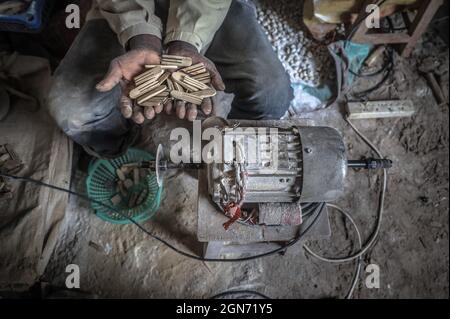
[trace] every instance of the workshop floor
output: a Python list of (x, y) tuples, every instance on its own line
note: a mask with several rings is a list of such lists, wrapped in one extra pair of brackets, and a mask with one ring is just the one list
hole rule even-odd
[[(395, 163), (389, 174), (389, 182), (382, 228), (376, 245), (364, 259), (364, 264), (379, 264), (381, 276), (381, 289), (367, 289), (364, 284), (366, 275), (363, 271), (354, 298), (414, 298), (425, 297), (448, 298), (449, 292), (448, 164), (448, 105), (438, 106), (425, 82), (418, 74), (417, 67), (423, 63), (435, 63), (424, 59), (431, 56), (438, 59), (437, 71), (448, 87), (448, 50), (431, 34), (427, 34), (426, 41), (418, 46), (411, 60), (396, 65), (395, 75), (379, 93), (379, 98), (412, 98), (419, 112), (411, 118), (360, 121), (355, 124)], [(135, 227), (111, 225), (95, 217), (84, 202), (71, 198), (56, 250), (42, 280), (63, 288), (66, 276), (65, 267), (71, 263), (79, 264), (81, 273), (81, 290), (100, 297), (179, 298), (206, 298), (217, 293), (235, 288), (256, 290), (274, 298), (332, 298), (345, 296), (354, 272), (354, 264), (330, 265), (306, 255), (300, 244), (289, 249), (284, 256), (274, 256), (243, 263), (202, 263), (180, 256), (148, 237)], [(196, 241), (195, 178), (184, 172), (174, 172), (166, 179), (162, 204), (157, 216), (143, 226), (184, 250), (199, 254), (202, 246)], [(350, 171), (346, 188), (347, 196), (338, 202), (353, 215), (365, 239), (374, 229), (380, 177), (377, 173)], [(339, 216), (331, 213), (332, 237), (308, 243), (311, 247), (327, 256), (344, 256), (351, 251), (355, 236), (351, 226)], [(303, 117), (314, 119), (317, 125), (328, 125), (336, 128), (343, 134), (350, 156), (356, 158), (370, 154), (367, 146), (360, 141), (342, 118), (341, 111), (335, 108), (307, 114)], [(170, 130), (166, 125), (168, 118), (163, 117), (152, 123), (153, 135), (149, 137), (149, 150), (160, 141), (166, 141)], [(84, 174), (78, 169), (74, 177), (76, 190), (83, 190)]]

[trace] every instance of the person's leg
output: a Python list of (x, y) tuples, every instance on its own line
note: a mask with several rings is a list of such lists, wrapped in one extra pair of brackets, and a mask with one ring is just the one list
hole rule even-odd
[(231, 111), (228, 118), (237, 119), (279, 119), (285, 114), (293, 98), (293, 91), (291, 87), (289, 78), (266, 36), (257, 21), (254, 5), (250, 1), (240, 0), (233, 0), (231, 7), (223, 24), (216, 35), (205, 55), (214, 62), (226, 85), (226, 92), (235, 94)]
[(83, 146), (88, 153), (95, 156), (109, 158), (119, 156), (127, 149), (133, 138), (132, 127), (128, 120), (124, 119), (118, 107), (121, 93), (121, 89), (119, 85), (109, 92), (99, 93), (95, 88), (96, 83), (104, 76), (108, 69), (110, 61), (125, 52), (105, 20), (91, 20), (86, 23), (67, 54), (55, 71), (54, 78), (48, 101), (49, 112), (61, 129), (76, 142)]

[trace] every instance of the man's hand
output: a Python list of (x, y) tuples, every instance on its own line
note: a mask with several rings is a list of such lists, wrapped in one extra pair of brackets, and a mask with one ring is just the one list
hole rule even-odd
[[(120, 103), (121, 112), (125, 118), (131, 118), (138, 124), (142, 124), (145, 119), (140, 107), (134, 106), (132, 101), (128, 96), (130, 89), (129, 83), (133, 78), (144, 70), (146, 64), (160, 64), (160, 58), (162, 50), (161, 40), (157, 37), (152, 35), (140, 35), (132, 38), (128, 44), (130, 50), (125, 54), (111, 61), (108, 72), (102, 81), (96, 85), (96, 89), (101, 92), (105, 92), (109, 91), (119, 83), (122, 85), (122, 95)], [(148, 111), (146, 115), (149, 119), (153, 118), (156, 112), (161, 112), (162, 108), (152, 112)]]
[[(211, 83), (216, 90), (222, 91), (225, 89), (225, 85), (213, 62), (200, 54), (194, 46), (186, 42), (180, 41), (173, 41), (168, 44), (168, 54), (188, 57), (192, 58), (192, 64), (203, 63), (211, 76)], [(197, 117), (197, 106), (188, 102), (187, 104), (183, 101), (178, 100), (173, 102), (168, 100), (164, 107), (168, 115), (172, 112), (175, 107), (176, 115), (181, 119), (187, 118), (190, 121), (194, 121)], [(205, 115), (209, 115), (211, 113), (213, 106), (213, 102), (211, 98), (205, 98), (202, 103), (201, 108)]]

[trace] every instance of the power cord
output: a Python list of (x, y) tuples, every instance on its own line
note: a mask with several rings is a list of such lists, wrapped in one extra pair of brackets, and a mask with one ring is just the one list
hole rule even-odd
[[(353, 219), (349, 214), (339, 207), (331, 204), (326, 205), (335, 209), (345, 216), (353, 225), (357, 233), (360, 248), (358, 252), (352, 254), (346, 257), (333, 257), (335, 258), (325, 257), (320, 255), (311, 250), (308, 246), (304, 245), (304, 250), (314, 257), (322, 261), (330, 263), (344, 263), (353, 261), (357, 259), (358, 261), (352, 283), (346, 298), (351, 298), (359, 278), (362, 260), (362, 256), (370, 249), (372, 248), (378, 237), (381, 227), (384, 210), (385, 197), (387, 186), (387, 170), (383, 168), (383, 181), (380, 193), (377, 215), (377, 222), (374, 230), (365, 244), (362, 245), (361, 235), (357, 226)], [(362, 132), (358, 130), (350, 120), (346, 116), (346, 121), (359, 137), (376, 153), (379, 158), (384, 158), (379, 150)]]
[(388, 59), (382, 69), (378, 73), (378, 71), (373, 74), (359, 75), (355, 72), (350, 70), (350, 73), (354, 74), (360, 77), (364, 77), (366, 78), (374, 76), (380, 74), (384, 72), (385, 73), (381, 79), (374, 85), (367, 89), (358, 92), (350, 91), (351, 96), (358, 99), (362, 99), (367, 97), (371, 93), (377, 90), (382, 87), (385, 82), (389, 79), (394, 69), (394, 53), (392, 48), (389, 45), (387, 48)]
[[(355, 274), (353, 278), (351, 286), (345, 298), (351, 298), (358, 281), (361, 268), (362, 257), (373, 245), (377, 239), (380, 231), (384, 208), (385, 195), (387, 186), (387, 170), (383, 168), (383, 181), (382, 188), (380, 193), (376, 227), (369, 238), (366, 244), (362, 245), (361, 234), (356, 224), (351, 216), (346, 212), (336, 205), (321, 203), (314, 203), (312, 209), (307, 214), (312, 221), (308, 224), (306, 228), (300, 232), (298, 236), (279, 248), (265, 253), (247, 257), (231, 259), (227, 259), (205, 258), (182, 251), (158, 236), (154, 235), (133, 219), (111, 206), (97, 200), (91, 198), (84, 194), (29, 178), (17, 176), (0, 172), (0, 176), (17, 181), (32, 183), (42, 187), (47, 187), (59, 191), (64, 192), (102, 206), (117, 213), (128, 220), (146, 234), (150, 237), (160, 242), (179, 254), (192, 259), (204, 262), (240, 262), (252, 260), (269, 256), (285, 250), (299, 241), (312, 229), (321, 215), (325, 205), (338, 211), (350, 220), (356, 231), (360, 248), (358, 252), (346, 257), (334, 258), (325, 257), (318, 254), (313, 251), (306, 245), (303, 246), (307, 253), (322, 261), (332, 263), (340, 263), (351, 262), (358, 258)], [(384, 158), (378, 149), (364, 134), (360, 132), (348, 118), (345, 118), (347, 122), (359, 137), (376, 153), (379, 158)], [(245, 292), (263, 296), (263, 295), (257, 292), (249, 291), (229, 291), (217, 295), (212, 298), (229, 295), (235, 293)]]
[[(355, 229), (357, 235), (359, 247), (360, 250), (362, 247), (362, 241), (361, 234), (357, 225), (349, 213), (345, 212), (344, 210), (337, 206), (332, 204), (327, 204), (327, 206), (336, 210), (342, 214), (349, 220)], [(362, 263), (362, 256), (360, 256), (356, 265), (355, 273), (349, 290), (345, 298), (346, 299), (350, 299), (352, 296), (357, 284), (359, 277), (361, 269)], [(331, 263), (335, 263), (334, 260), (320, 255), (311, 250), (307, 245), (303, 245), (303, 247), (309, 254), (318, 259), (322, 261)]]
[(186, 257), (204, 262), (242, 262), (270, 256), (283, 251), (295, 244), (300, 240), (311, 230), (318, 220), (326, 203), (316, 203), (314, 207), (314, 212), (315, 216), (308, 218), (313, 220), (302, 230), (301, 230), (297, 237), (289, 241), (284, 245), (276, 249), (263, 253), (257, 255), (239, 258), (228, 259), (214, 258), (205, 258), (182, 251), (165, 240), (156, 235), (153, 234), (132, 218), (124, 214), (119, 210), (100, 201), (91, 198), (86, 195), (67, 189), (46, 183), (26, 177), (22, 177), (0, 172), (0, 176), (13, 180), (24, 182), (32, 183), (39, 186), (44, 187), (67, 193), (85, 200), (89, 202), (97, 204), (117, 213), (122, 217), (128, 220), (146, 234), (150, 237), (160, 242), (177, 253)]

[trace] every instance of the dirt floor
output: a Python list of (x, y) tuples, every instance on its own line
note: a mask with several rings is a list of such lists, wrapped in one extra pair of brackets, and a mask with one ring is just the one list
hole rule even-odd
[[(411, 98), (418, 109), (417, 114), (409, 118), (357, 121), (355, 125), (369, 137), (395, 165), (390, 171), (382, 228), (376, 246), (364, 257), (364, 264), (379, 264), (381, 279), (379, 289), (369, 289), (363, 284), (367, 275), (363, 270), (354, 298), (449, 298), (449, 282), (448, 151), (449, 140), (448, 105), (437, 105), (430, 90), (417, 70), (431, 65), (448, 89), (448, 49), (433, 33), (429, 33), (417, 48), (412, 58), (405, 61), (397, 58), (395, 72), (382, 89), (374, 93), (378, 99)], [(191, 260), (176, 254), (130, 225), (122, 226), (112, 225), (97, 218), (84, 202), (71, 198), (57, 247), (41, 280), (64, 288), (66, 264), (74, 263), (80, 266), (82, 291), (99, 297), (152, 298), (206, 298), (220, 292), (232, 289), (253, 289), (274, 298), (332, 298), (345, 296), (354, 273), (355, 263), (334, 265), (321, 262), (306, 254), (301, 244), (292, 247), (282, 256), (274, 256), (243, 263), (204, 263)], [(156, 217), (144, 223), (146, 228), (184, 250), (200, 255), (202, 246), (196, 241), (196, 179), (188, 173), (178, 171), (170, 174), (165, 181), (162, 205)], [(350, 171), (347, 179), (346, 194), (338, 203), (352, 214), (360, 228), (364, 238), (368, 238), (375, 225), (380, 176), (378, 172)], [(350, 224), (331, 211), (330, 215), (332, 234), (330, 238), (307, 242), (311, 248), (327, 256), (346, 256), (354, 248), (355, 236)], [(343, 134), (350, 158), (372, 155), (366, 145), (360, 141), (343, 119), (342, 110), (336, 107), (302, 115), (314, 120), (316, 124), (335, 127)], [(173, 118), (161, 117), (145, 130), (151, 135), (140, 144), (151, 150), (160, 142), (166, 142), (170, 127), (180, 125)], [(84, 172), (77, 170), (74, 177), (74, 189), (84, 190)], [(363, 82), (360, 87), (371, 85)]]

